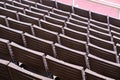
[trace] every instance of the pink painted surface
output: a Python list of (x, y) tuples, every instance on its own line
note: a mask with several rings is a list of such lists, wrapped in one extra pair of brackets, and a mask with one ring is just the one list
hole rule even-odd
[[(111, 16), (112, 17), (118, 18), (118, 9), (107, 6), (100, 4), (96, 4), (98, 3), (91, 2), (88, 0), (73, 0), (75, 1), (74, 4), (75, 6), (85, 9), (95, 12), (102, 14)], [(72, 0), (56, 0), (58, 1), (72, 5), (70, 4), (72, 4)], [(115, 3), (120, 4), (120, 0), (107, 0), (105, 1), (110, 1)]]
[(120, 4), (120, 0), (105, 0), (108, 1), (115, 3)]

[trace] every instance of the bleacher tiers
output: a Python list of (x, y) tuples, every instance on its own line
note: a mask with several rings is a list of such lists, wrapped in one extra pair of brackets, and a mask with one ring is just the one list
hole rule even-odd
[[(116, 80), (120, 80), (120, 20), (104, 15), (75, 7), (55, 1), (51, 0), (1, 0), (0, 3), (0, 80)], [(56, 75), (56, 79), (55, 78)]]

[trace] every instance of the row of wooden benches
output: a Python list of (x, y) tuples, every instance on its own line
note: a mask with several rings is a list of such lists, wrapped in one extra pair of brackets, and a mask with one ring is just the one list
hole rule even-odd
[[(85, 21), (78, 21), (82, 19), (84, 18), (80, 18), (78, 17), (80, 16), (76, 16), (76, 18), (74, 12), (73, 14), (72, 12), (70, 19), (69, 17), (69, 22), (67, 22), (66, 23), (63, 21), (62, 21), (63, 19), (67, 20), (67, 18), (60, 16), (56, 16), (56, 14), (52, 12), (50, 12), (50, 15), (52, 16), (46, 16), (48, 15), (44, 16), (43, 15), (45, 14), (41, 14), (35, 13), (32, 11), (25, 9), (25, 12), (23, 9), (23, 13), (24, 12), (28, 15), (25, 15), (19, 12), (19, 15), (14, 14), (14, 16), (12, 16), (13, 14), (11, 13), (11, 16), (9, 10), (3, 11), (5, 10), (2, 10), (3, 14), (2, 12), (1, 15), (5, 15), (5, 16), (14, 18), (18, 18), (18, 20), (24, 21), (30, 23), (32, 22), (32, 24), (35, 24), (40, 26), (40, 23), (38, 18), (44, 19), (52, 23), (57, 24), (63, 26), (68, 24), (65, 24), (71, 22), (69, 23), (73, 23), (81, 26), (80, 28), (82, 32), (82, 30), (86, 32), (88, 31), (85, 29), (88, 29), (83, 27), (87, 27), (89, 26), (98, 31), (106, 33), (111, 34), (114, 36), (114, 35), (118, 37), (120, 36), (119, 33), (120, 28), (112, 25), (109, 25), (109, 26), (106, 24), (103, 25), (102, 23), (98, 22), (95, 21), (90, 19), (90, 26), (89, 24), (84, 22)], [(77, 17), (78, 18), (79, 18), (80, 19), (78, 20), (76, 20)], [(57, 17), (59, 19), (54, 19)], [(5, 13), (9, 13), (10, 14), (5, 14)], [(58, 20), (61, 19), (62, 19), (62, 20)], [(4, 9), (3, 7), (2, 9)], [(85, 18), (84, 20), (86, 20)], [(19, 19), (18, 17), (19, 16)], [(93, 25), (94, 24), (96, 25)]]
[[(120, 26), (119, 20), (114, 18), (103, 15), (85, 10), (75, 7), (70, 6), (62, 3), (49, 0), (36, 0), (38, 3), (34, 2), (35, 0), (28, 1), (26, 0), (4, 0), (4, 2), (0, 2), (0, 25), (0, 40), (0, 58), (6, 60), (14, 62), (8, 62), (13, 65), (11, 69), (15, 69), (18, 67), (12, 63), (19, 63), (17, 65), (23, 64), (25, 69), (31, 72), (39, 74), (45, 76), (51, 74), (59, 77), (63, 80), (97, 80), (101, 79), (106, 80), (114, 80), (110, 78), (118, 80), (120, 79), (119, 71), (120, 67), (119, 61), (120, 53), (120, 31), (119, 24)], [(16, 75), (12, 73), (9, 69), (9, 63), (6, 68), (8, 75), (12, 76), (8, 79), (16, 80), (23, 79), (25, 80), (29, 78), (31, 80), (31, 76), (32, 75), (28, 75), (29, 72), (16, 70)], [(1, 78), (5, 76), (2, 70), (1, 72)], [(33, 75), (32, 79), (35, 78), (40, 79)], [(17, 77), (18, 74), (22, 77)], [(1, 60), (1, 63), (5, 61)]]
[[(23, 24), (20, 25), (20, 24), (14, 22), (12, 24), (16, 24), (16, 25), (14, 25), (14, 26), (12, 25), (12, 28), (9, 27), (5, 27), (6, 26), (0, 25), (0, 31), (1, 33), (0, 36), (2, 38), (10, 40), (12, 42), (12, 41), (17, 43), (23, 46), (27, 46), (27, 44), (29, 45), (29, 44), (31, 44), (31, 42), (34, 43), (34, 45), (35, 45), (33, 49), (38, 50), (37, 47), (41, 46), (41, 45), (44, 45), (44, 46), (50, 44), (53, 45), (54, 43), (58, 43), (64, 46), (71, 48), (71, 49), (74, 49), (78, 51), (81, 51), (82, 52), (90, 53), (95, 55), (108, 60), (113, 61), (113, 62), (119, 62), (117, 56), (118, 56), (120, 51), (119, 48), (120, 46), (119, 46), (119, 43), (116, 42), (116, 45), (114, 44), (114, 42), (111, 41), (107, 41), (100, 38), (98, 38), (90, 34), (90, 35), (83, 35), (81, 34), (81, 35), (78, 33), (75, 34), (73, 30), (69, 29), (69, 28), (65, 27), (63, 29), (64, 30), (64, 33), (63, 34), (59, 34), (55, 32), (50, 31), (43, 28), (42, 28), (35, 25), (34, 26), (29, 25), (29, 26), (23, 26)], [(45, 50), (45, 53), (49, 53), (49, 51), (51, 52), (50, 54), (51, 54), (52, 56), (55, 56), (53, 50), (52, 50), (52, 46), (50, 46), (51, 48), (46, 47), (49, 49), (49, 51)], [(46, 42), (43, 44), (44, 41), (42, 42), (40, 41), (42, 39), (46, 41), (51, 43), (47, 43)], [(31, 39), (27, 39), (27, 37), (26, 36), (30, 36), (30, 38), (32, 38), (32, 40)], [(42, 48), (41, 50), (39, 49), (39, 51), (42, 51), (42, 50), (44, 51)], [(19, 29), (19, 30), (16, 30), (16, 29)], [(106, 56), (109, 56), (109, 57), (106, 57)], [(12, 28), (14, 28), (13, 30)], [(22, 32), (22, 30), (24, 31)], [(25, 32), (24, 34), (23, 32)], [(32, 40), (34, 40), (33, 42)], [(38, 45), (37, 43), (39, 43)], [(105, 47), (104, 45), (106, 45)], [(36, 48), (35, 46), (37, 46)], [(111, 57), (110, 59), (109, 57)], [(89, 39), (89, 40), (86, 40)], [(75, 39), (75, 38), (77, 38)], [(98, 52), (96, 53), (96, 52)], [(27, 25), (28, 25), (28, 24)], [(26, 33), (27, 32), (27, 33)], [(35, 40), (34, 39), (35, 39)], [(40, 40), (39, 40), (40, 39)], [(36, 41), (35, 41), (36, 40)], [(37, 45), (36, 45), (37, 44)]]
[(52, 8), (54, 8), (59, 9), (54, 11), (61, 14), (63, 14), (67, 15), (68, 14), (69, 16), (69, 13), (74, 13), (78, 15), (86, 18), (90, 18), (101, 22), (107, 23), (111, 22), (109, 23), (117, 26), (119, 26), (120, 25), (119, 22), (119, 20), (111, 17), (110, 16), (108, 20), (108, 16), (93, 12), (87, 10), (81, 9), (77, 7), (72, 7), (74, 6), (69, 5), (59, 2), (52, 0), (37, 0), (39, 1), (31, 0), (28, 1), (24, 0), (12, 0), (14, 1), (10, 0), (4, 0), (4, 2), (8, 2), (7, 3), (15, 5), (19, 7), (25, 8), (29, 8), (29, 6), (34, 6), (35, 8), (37, 3), (38, 4), (38, 8), (46, 10), (52, 10)]
[[(23, 35), (22, 31), (15, 30), (1, 25), (0, 28), (1, 32), (0, 37), (6, 39), (10, 40), (12, 42), (12, 41), (17, 43), (16, 46), (18, 43), (20, 48), (20, 44), (22, 48), (23, 45), (24, 46), (30, 49), (45, 53), (46, 55), (50, 55), (54, 57), (69, 63), (84, 67), (84, 68), (88, 68), (91, 69), (92, 67), (92, 70), (101, 74), (104, 74), (104, 73), (101, 73), (104, 71), (104, 68), (102, 67), (103, 69), (99, 69), (102, 71), (102, 72), (100, 72), (96, 70), (100, 68), (96, 68), (100, 66), (98, 65), (103, 63), (104, 61), (105, 63), (106, 64), (106, 62), (109, 64), (105, 65), (104, 67), (107, 67), (111, 65), (113, 70), (113, 66), (114, 67), (116, 68), (114, 69), (116, 74), (118, 73), (117, 70), (117, 68), (119, 72), (119, 66), (115, 66), (120, 64), (114, 62), (120, 62), (116, 59), (118, 59), (117, 53), (113, 52), (108, 50), (102, 49), (90, 43), (88, 45), (90, 54), (88, 53), (87, 52), (86, 47), (86, 43), (82, 41), (76, 40), (67, 36), (60, 34), (59, 37), (60, 42), (59, 44), (57, 43), (54, 44), (52, 41), (50, 41), (36, 37), (27, 33), (24, 33)], [(13, 49), (13, 51), (9, 46), (9, 41), (4, 41), (6, 40), (1, 39), (1, 58), (9, 60), (11, 60), (11, 56), (13, 61), (17, 59), (17, 61), (22, 62), (24, 64), (25, 64), (24, 61), (26, 62), (28, 58), (26, 57), (27, 55), (25, 57), (21, 55), (23, 54), (24, 55), (24, 51), (23, 50), (19, 51), (16, 50), (18, 49)], [(90, 60), (89, 55), (92, 55), (93, 53), (94, 57), (97, 56), (98, 62), (98, 63)], [(120, 79), (115, 76), (119, 76), (120, 75), (113, 76), (113, 75), (109, 77)], [(34, 68), (39, 69), (34, 66), (33, 66), (31, 61), (27, 61), (29, 62), (27, 63), (31, 62), (30, 63)], [(108, 69), (110, 72), (109, 68), (111, 69), (111, 67), (110, 66)], [(117, 44), (118, 48), (120, 45), (118, 44)], [(33, 61), (35, 61), (34, 59), (38, 59), (36, 58), (33, 59)], [(11, 44), (15, 44), (16, 43), (11, 43)], [(97, 61), (96, 58), (95, 61)], [(103, 62), (100, 61), (103, 60)], [(31, 54), (30, 56), (32, 57)], [(46, 36), (45, 34), (44, 36)], [(88, 60), (87, 58), (88, 56)], [(96, 65), (94, 64), (96, 63)], [(30, 70), (32, 70), (31, 68)], [(107, 76), (106, 74), (106, 72), (105, 74)], [(17, 48), (18, 46), (16, 47)], [(16, 57), (17, 56), (19, 57)], [(99, 58), (100, 57), (102, 58)], [(19, 58), (21, 59), (18, 59)]]
[[(14, 59), (16, 59), (8, 64), (5, 60), (2, 60), (1, 58), (0, 63), (1, 68), (0, 73), (1, 73), (0, 75), (1, 79), (6, 80), (10, 80), (9, 74), (10, 75), (12, 80), (20, 80), (22, 79), (27, 80), (31, 80), (31, 78), (37, 80), (47, 80), (45, 77), (45, 79), (39, 75), (46, 76), (48, 77), (48, 75), (46, 74), (50, 73), (56, 76), (60, 77), (61, 80), (90, 80), (95, 79), (100, 80), (98, 79), (109, 80), (120, 79), (119, 74), (120, 64), (118, 64), (102, 59), (90, 54), (88, 54), (88, 58), (90, 66), (90, 69), (85, 68), (81, 66), (79, 66), (82, 64), (86, 66), (87, 65), (82, 63), (85, 63), (85, 59), (83, 62), (82, 59), (85, 58), (85, 54), (63, 47), (63, 49), (65, 49), (69, 50), (70, 53), (65, 54), (64, 52), (58, 55), (63, 55), (62, 57), (58, 56), (58, 59), (48, 55), (46, 57), (44, 53), (32, 50), (19, 45), (13, 42), (9, 43), (9, 41), (7, 40), (0, 39), (2, 41), (8, 43), (11, 48), (12, 49), (7, 49), (11, 51), (12, 58)], [(70, 59), (68, 60), (74, 63), (71, 64), (66, 61), (67, 62), (65, 62), (62, 60), (67, 58), (68, 58)], [(24, 64), (24, 69), (23, 69), (20, 67), (18, 67), (21, 63)], [(12, 63), (13, 62), (19, 62), (18, 65), (18, 66)], [(62, 46), (58, 44), (54, 44), (58, 47), (60, 47), (62, 48)], [(73, 65), (76, 63), (73, 62), (78, 62), (80, 65)], [(115, 71), (111, 71), (111, 69), (113, 70)], [(61, 50), (58, 51), (62, 51), (62, 49)], [(71, 58), (69, 57), (70, 55), (71, 57)], [(59, 49), (61, 48), (56, 48)], [(61, 58), (62, 58), (64, 59), (60, 59)], [(107, 76), (109, 77), (104, 77)], [(112, 78), (107, 78), (110, 77)], [(7, 48), (7, 44), (6, 45)], [(82, 56), (83, 54), (83, 58)], [(4, 51), (5, 53), (5, 50)], [(103, 75), (100, 75), (101, 74)], [(103, 76), (104, 75), (106, 76)], [(115, 79), (112, 79), (113, 78)]]

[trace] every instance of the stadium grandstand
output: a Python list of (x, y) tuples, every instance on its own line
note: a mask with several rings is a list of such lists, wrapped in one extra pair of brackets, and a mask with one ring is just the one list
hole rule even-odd
[[(120, 80), (120, 20), (115, 16), (111, 16), (95, 12), (91, 10), (88, 10), (78, 7), (73, 4), (68, 4), (55, 0), (0, 0), (0, 80)], [(118, 4), (108, 3), (107, 1), (101, 0), (98, 3), (97, 0), (89, 0), (95, 3), (103, 4), (109, 6), (119, 9), (120, 8)], [(63, 0), (66, 1), (68, 0)]]

